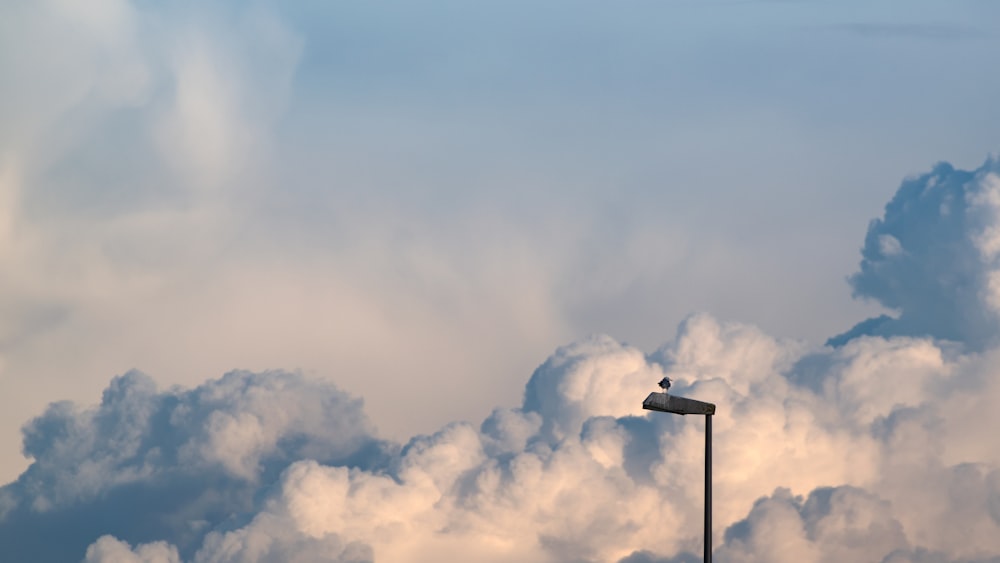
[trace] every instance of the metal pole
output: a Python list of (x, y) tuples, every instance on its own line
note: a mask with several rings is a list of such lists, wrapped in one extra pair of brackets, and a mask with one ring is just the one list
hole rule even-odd
[(712, 559), (712, 478), (711, 474), (712, 460), (712, 414), (707, 414), (706, 419), (705, 464), (704, 538), (704, 563), (711, 563)]

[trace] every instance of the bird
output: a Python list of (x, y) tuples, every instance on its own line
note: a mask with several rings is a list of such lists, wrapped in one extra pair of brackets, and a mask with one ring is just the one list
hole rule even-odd
[(663, 379), (658, 382), (658, 385), (666, 392), (671, 386), (672, 380), (668, 377), (664, 377)]

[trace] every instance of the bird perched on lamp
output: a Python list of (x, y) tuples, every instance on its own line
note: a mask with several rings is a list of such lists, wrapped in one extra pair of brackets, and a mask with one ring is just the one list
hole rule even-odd
[(672, 381), (669, 377), (665, 377), (659, 381), (658, 384), (663, 390), (666, 393), (671, 386)]

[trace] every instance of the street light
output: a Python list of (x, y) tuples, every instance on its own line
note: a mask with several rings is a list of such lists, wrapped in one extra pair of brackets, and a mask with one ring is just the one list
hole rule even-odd
[[(716, 405), (709, 403), (683, 397), (673, 396), (665, 391), (661, 393), (653, 392), (643, 402), (644, 409), (683, 415), (691, 414), (700, 415), (705, 415), (706, 425), (705, 453), (704, 520), (704, 563), (712, 563), (712, 485), (711, 470), (712, 460), (711, 456), (712, 422), (712, 417), (715, 413)], [(670, 386), (670, 381), (667, 377), (659, 383), (666, 391)]]

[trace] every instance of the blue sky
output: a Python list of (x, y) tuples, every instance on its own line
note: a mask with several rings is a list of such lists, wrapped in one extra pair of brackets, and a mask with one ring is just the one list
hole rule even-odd
[[(11, 2), (0, 5), (0, 351), (0, 478), (13, 481), (30, 463), (21, 456), (21, 426), (58, 400), (94, 405), (112, 377), (138, 368), (163, 389), (209, 385), (228, 370), (295, 370), (362, 398), (378, 438), (402, 443), (456, 420), (483, 421), (495, 407), (518, 408), (530, 374), (560, 346), (602, 333), (654, 356), (684, 340), (684, 320), (696, 312), (758, 328), (794, 357), (882, 312), (900, 317), (879, 336), (962, 337), (981, 348), (994, 340), (992, 308), (980, 325), (956, 326), (991, 290), (988, 268), (962, 263), (898, 225), (949, 224), (929, 208), (883, 217), (884, 207), (907, 178), (923, 187), (938, 161), (988, 176), (998, 147), (1000, 78), (993, 70), (1000, 41), (1000, 5), (989, 0), (550, 2), (232, 2), (159, 4), (126, 0)], [(982, 230), (942, 227), (935, 233), (970, 256), (990, 256)], [(851, 293), (896, 303), (874, 287), (898, 288), (902, 272), (922, 272), (903, 306), (891, 311)], [(916, 263), (881, 267), (895, 239)], [(984, 197), (971, 202), (979, 226), (992, 224)], [(803, 485), (794, 494), (807, 495), (818, 485), (871, 485), (846, 479)], [(954, 279), (964, 279), (981, 294), (954, 298)], [(935, 314), (957, 324), (949, 334), (933, 333)], [(848, 284), (863, 258), (871, 278)], [(618, 407), (587, 412), (596, 416), (626, 416)]]
[[(562, 281), (576, 298), (569, 306), (576, 330), (613, 333), (650, 346), (687, 310), (718, 309), (786, 333), (820, 338), (856, 314), (839, 280), (856, 265), (858, 233), (902, 179), (941, 159), (975, 167), (990, 151), (996, 118), (990, 108), (998, 80), (986, 73), (993, 31), (981, 25), (993, 7), (980, 3), (870, 3), (774, 2), (765, 3), (673, 2), (614, 5), (595, 3), (551, 4), (542, 9), (513, 4), (482, 6), (434, 5), (417, 8), (314, 9), (307, 17), (349, 29), (346, 35), (306, 42), (297, 82), (303, 94), (290, 104), (285, 147), (306, 161), (298, 185), (333, 208), (342, 197), (348, 210), (361, 205), (397, 207), (442, 221), (467, 213), (487, 212), (547, 235), (541, 223), (554, 219), (586, 223), (584, 239), (560, 252), (576, 262)], [(797, 305), (805, 315), (750, 304), (760, 293), (786, 296), (802, 285)], [(647, 232), (666, 239), (661, 247), (642, 247), (633, 263), (621, 264), (622, 247)], [(629, 288), (587, 288), (593, 275)], [(741, 275), (764, 280), (733, 289), (727, 278)], [(839, 306), (817, 311), (808, 304), (836, 299)], [(310, 211), (330, 209), (309, 199)], [(702, 295), (695, 287), (715, 283)], [(793, 260), (802, 272), (787, 271)], [(655, 297), (680, 293), (676, 300)]]

